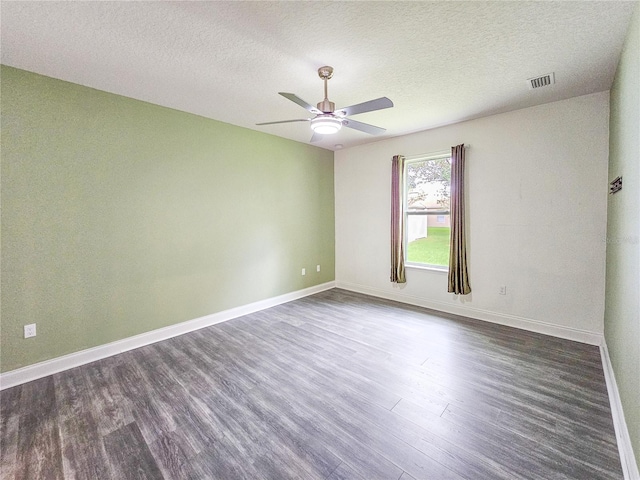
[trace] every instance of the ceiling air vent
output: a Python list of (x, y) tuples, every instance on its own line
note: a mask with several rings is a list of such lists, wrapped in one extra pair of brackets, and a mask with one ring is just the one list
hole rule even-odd
[(537, 77), (528, 79), (527, 82), (529, 86), (529, 89), (535, 89), (551, 85), (555, 83), (554, 72)]

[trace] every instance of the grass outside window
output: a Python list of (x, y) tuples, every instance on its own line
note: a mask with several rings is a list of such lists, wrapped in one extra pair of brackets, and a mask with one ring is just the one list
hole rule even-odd
[(449, 261), (450, 227), (427, 227), (427, 237), (414, 240), (407, 245), (407, 261), (410, 263), (416, 263), (425, 264), (448, 267)]

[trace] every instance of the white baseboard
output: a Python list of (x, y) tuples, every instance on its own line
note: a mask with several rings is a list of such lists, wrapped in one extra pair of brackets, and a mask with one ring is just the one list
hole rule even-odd
[(606, 344), (604, 339), (600, 346), (603, 367), (611, 408), (614, 426), (621, 462), (625, 480), (640, 480), (640, 473), (635, 458), (629, 433), (625, 419), (622, 405), (613, 369)]
[(383, 290), (346, 282), (336, 281), (336, 287), (347, 290), (408, 304), (472, 318), (552, 336), (598, 346), (602, 343), (604, 337), (601, 333), (561, 326), (523, 317), (495, 312), (461, 305), (454, 305), (442, 302), (427, 300), (415, 296)]
[(0, 374), (0, 390), (8, 388), (104, 358), (193, 331), (265, 309), (324, 291), (336, 287), (333, 281), (245, 305), (144, 333), (106, 344), (73, 353)]

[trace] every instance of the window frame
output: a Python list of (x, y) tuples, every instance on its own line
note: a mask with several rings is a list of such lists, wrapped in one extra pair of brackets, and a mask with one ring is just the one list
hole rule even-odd
[(450, 267), (441, 265), (413, 262), (408, 261), (408, 233), (409, 215), (450, 215), (450, 210), (442, 210), (431, 212), (415, 212), (410, 214), (408, 210), (408, 196), (409, 190), (407, 181), (409, 165), (415, 163), (433, 160), (437, 160), (447, 158), (451, 161), (451, 151), (441, 151), (428, 154), (417, 155), (405, 158), (403, 170), (403, 181), (404, 187), (402, 208), (404, 224), (403, 241), (404, 261), (405, 267), (448, 273)]

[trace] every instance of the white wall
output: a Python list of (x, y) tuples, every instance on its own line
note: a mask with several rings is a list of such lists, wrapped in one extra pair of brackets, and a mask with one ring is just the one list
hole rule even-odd
[(618, 443), (623, 451), (622, 457), (623, 469), (628, 468), (631, 473), (627, 477), (640, 479), (640, 395), (640, 186), (640, 72), (640, 3), (637, 3), (611, 89), (610, 146), (609, 180), (623, 176), (623, 188), (618, 193), (609, 196), (608, 208), (606, 292), (605, 297), (605, 337), (613, 371), (611, 377), (619, 390), (620, 408), (616, 409), (615, 398), (611, 400), (615, 423), (617, 409), (622, 420), (618, 423), (628, 425), (628, 436), (622, 427), (619, 431)]
[[(335, 155), (336, 283), (340, 287), (591, 343), (599, 343), (603, 331), (608, 142), (609, 93), (603, 92), (470, 121), (339, 151)], [(394, 154), (413, 155), (441, 151), (461, 142), (471, 146), (467, 153), (469, 263), (472, 293), (466, 297), (447, 294), (447, 273), (408, 267), (406, 285), (400, 287), (390, 283), (390, 179), (391, 159)], [(498, 295), (499, 285), (507, 285), (507, 296)]]

